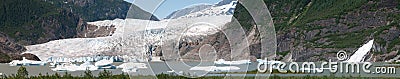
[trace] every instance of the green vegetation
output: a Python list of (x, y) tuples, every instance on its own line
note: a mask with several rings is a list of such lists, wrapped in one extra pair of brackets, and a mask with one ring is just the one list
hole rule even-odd
[(28, 76), (28, 72), (24, 66), (22, 66), (18, 69), (17, 73), (17, 77), (22, 78), (27, 78)]
[(111, 78), (112, 76), (112, 72), (111, 71), (107, 71), (105, 68), (102, 73), (101, 71), (99, 74), (100, 79), (101, 78)]
[[(229, 74), (303, 74), (305, 73), (297, 72), (293, 72), (289, 71), (282, 73), (284, 72), (280, 72), (276, 69), (273, 69), (272, 72), (268, 72), (270, 71), (268, 70), (265, 72), (260, 72), (257, 70), (253, 70), (245, 72), (232, 72)], [(220, 73), (223, 74), (227, 74), (227, 72), (222, 72), (224, 73)]]
[(15, 75), (6, 75), (0, 76), (0, 79), (27, 79), (25, 78), (32, 79), (60, 79), (58, 78), (65, 79), (130, 79), (129, 75), (123, 73), (119, 75), (112, 75), (112, 72), (105, 70), (100, 72), (98, 77), (93, 76), (91, 72), (92, 71), (86, 70), (83, 76), (73, 76), (67, 72), (63, 75), (56, 73), (52, 75), (47, 74), (45, 75), (40, 74), (37, 76), (27, 76), (29, 75), (28, 72), (25, 67), (21, 66), (18, 70), (17, 74)]
[[(94, 77), (90, 72), (90, 75), (88, 70), (85, 76), (72, 76), (67, 72), (66, 71), (65, 75), (60, 75), (57, 73), (53, 75), (47, 75), (49, 74), (44, 75), (40, 74), (37, 76), (32, 76), (28, 77), (27, 75), (28, 75), (26, 70), (24, 67), (20, 67), (19, 71), (17, 72), (20, 74), (24, 74), (22, 75), (18, 75), (4, 76), (0, 76), (1, 79), (128, 79), (132, 78), (137, 79), (152, 79), (156, 78), (161, 79), (214, 79), (233, 78), (241, 78), (243, 77), (227, 76), (228, 77), (222, 76), (208, 76), (196, 78), (189, 78), (182, 76), (170, 74), (159, 74), (155, 76), (157, 77), (149, 76), (130, 76), (123, 73), (119, 75), (111, 75), (112, 73), (108, 71), (104, 70), (105, 71), (100, 72), (98, 77)], [(335, 77), (334, 75), (314, 76), (291, 76), (283, 77), (271, 74), (273, 75), (268, 78), (271, 79), (369, 79), (373, 78), (386, 79), (395, 79), (397, 78), (387, 77), (354, 77), (350, 76), (346, 77)], [(255, 79), (255, 77), (251, 76), (246, 76), (245, 79)], [(249, 71), (248, 75), (249, 74), (256, 72), (258, 71)], [(21, 72), (18, 72), (20, 71), (21, 69)]]
[[(400, 11), (400, 5), (397, 5), (397, 9), (399, 9)], [(398, 3), (400, 3), (400, 0), (397, 0)]]
[(267, 8), (271, 11), (271, 16), (273, 17), (275, 28), (277, 31), (282, 30), (289, 28), (290, 24), (295, 20), (298, 19), (295, 17), (297, 17), (304, 11), (307, 4), (311, 2), (311, 0), (264, 0), (265, 4), (270, 7)]
[[(54, 0), (0, 0), (0, 31), (6, 34), (13, 39), (19, 44), (25, 45), (41, 43), (46, 42), (52, 40), (64, 38), (70, 38), (74, 37), (81, 28), (77, 28), (80, 26), (79, 22), (93, 21), (110, 19), (121, 18), (125, 18), (129, 9), (131, 4), (122, 0), (92, 0), (88, 1)], [(144, 19), (148, 19), (153, 15), (145, 11), (136, 6), (133, 6), (135, 16), (129, 18)], [(152, 20), (159, 20), (155, 17), (151, 17)]]
[(66, 3), (64, 3), (68, 1), (62, 0), (47, 0), (47, 3), (52, 3), (56, 6), (64, 9), (69, 10), (78, 15), (79, 15), (80, 18), (82, 18), (87, 21), (94, 21), (110, 19), (121, 18), (125, 18), (125, 16), (128, 11), (130, 5), (131, 4), (122, 0), (104, 0), (88, 1), (77, 3), (70, 2)]
[(394, 39), (394, 40), (390, 42), (388, 46), (388, 50), (392, 50), (393, 51), (396, 49), (393, 50), (393, 47), (396, 45), (400, 44), (400, 39)]
[[(275, 29), (278, 31), (279, 30), (283, 30), (284, 28), (288, 28), (289, 25), (292, 18), (289, 17), (295, 17), (303, 11), (303, 9), (302, 8), (306, 6), (310, 1), (311, 0), (264, 0), (264, 1), (271, 13), (272, 18), (273, 17)], [(255, 24), (253, 20), (253, 18), (249, 13), (244, 7), (243, 5), (239, 4), (236, 7), (235, 12), (233, 16), (234, 16), (246, 31), (250, 30)], [(271, 6), (274, 5), (273, 7)]]
[(367, 40), (362, 40), (369, 35), (370, 35), (369, 33), (361, 32), (355, 32), (353, 33), (336, 34), (335, 34), (324, 37), (325, 38), (329, 38), (330, 43), (331, 41), (330, 45), (323, 46), (322, 48), (346, 48), (351, 47), (356, 48), (358, 46), (363, 44), (364, 42), (361, 41), (365, 41)]
[(343, 14), (346, 12), (354, 10), (355, 8), (359, 8), (359, 7), (367, 2), (367, 0), (311, 0), (312, 3), (310, 7), (301, 14), (303, 15), (299, 17), (293, 25), (296, 26), (304, 26), (305, 24), (313, 21), (316, 20), (324, 19), (334, 17), (339, 17), (339, 15)]
[(280, 55), (285, 56), (289, 53), (291, 52), (289, 51), (286, 51), (282, 52), (277, 52), (276, 54)]
[[(42, 34), (43, 29), (40, 29), (40, 25), (38, 21), (37, 20), (42, 18), (43, 17), (48, 17), (52, 15), (56, 15), (57, 14), (56, 9), (55, 7), (45, 3), (40, 2), (40, 0), (27, 0), (29, 1), (23, 0), (2, 0), (0, 4), (0, 31), (5, 33), (12, 38), (16, 38), (16, 40), (23, 39), (29, 39), (27, 38), (33, 39), (37, 39), (39, 35), (40, 37)], [(29, 28), (25, 28), (22, 26), (31, 27)], [(33, 33), (37, 35), (29, 35)], [(26, 38), (22, 37), (25, 36)]]
[(0, 53), (0, 58), (6, 59), (4, 60), (6, 61), (11, 61), (11, 59), (9, 55), (8, 54)]
[(253, 18), (250, 14), (244, 7), (243, 5), (239, 4), (238, 3), (236, 7), (238, 8), (235, 8), (235, 11), (233, 17), (235, 17), (243, 28), (244, 29), (248, 31), (252, 28), (253, 25), (255, 25), (254, 20), (251, 18)]
[[(53, 32), (57, 33), (56, 36), (70, 37), (74, 36), (68, 34), (75, 34), (70, 32), (76, 28), (78, 23), (76, 17), (66, 11), (61, 9), (54, 6), (49, 3), (46, 3), (41, 0), (1, 0), (0, 7), (0, 31), (6, 34), (10, 37), (14, 39), (18, 42), (22, 42), (27, 41), (35, 42), (42, 38), (49, 36), (48, 32)], [(26, 44), (31, 44), (29, 43), (23, 43)], [(48, 29), (53, 29), (51, 31)]]

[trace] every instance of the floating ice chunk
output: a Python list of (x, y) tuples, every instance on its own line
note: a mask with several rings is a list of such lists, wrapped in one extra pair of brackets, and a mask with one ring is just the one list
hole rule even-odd
[(22, 65), (26, 66), (35, 65), (44, 65), (47, 63), (45, 62), (39, 61), (29, 60), (24, 57), (23, 56), (23, 60), (14, 60), (8, 64), (11, 66), (18, 66)]
[(188, 70), (192, 70), (207, 71), (228, 71), (239, 70), (240, 68), (236, 66), (225, 66), (221, 67), (213, 66), (195, 66), (197, 67), (193, 67)]
[(219, 59), (218, 61), (214, 61), (215, 64), (224, 65), (237, 65), (246, 64), (250, 64), (251, 63), (250, 60), (246, 60), (232, 61), (226, 61), (223, 59)]
[(112, 64), (114, 62), (111, 60), (101, 60), (97, 62), (95, 62), (95, 66), (99, 67), (108, 66)]

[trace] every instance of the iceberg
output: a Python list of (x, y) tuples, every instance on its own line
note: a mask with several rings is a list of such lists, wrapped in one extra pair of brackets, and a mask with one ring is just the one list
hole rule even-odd
[(114, 62), (111, 60), (101, 60), (97, 62), (95, 62), (95, 66), (100, 67), (108, 66), (112, 64)]
[(51, 70), (55, 71), (83, 71), (88, 70), (93, 71), (98, 70), (98, 67), (97, 67), (93, 65), (88, 62), (86, 62), (84, 63), (79, 66), (75, 64), (69, 63), (62, 63), (61, 65), (57, 65), (56, 67)]
[(76, 69), (79, 70), (92, 70), (90, 71), (96, 70), (99, 68), (93, 65), (89, 62), (86, 62), (82, 64)]
[(236, 65), (249, 64), (251, 63), (250, 60), (246, 60), (232, 61), (226, 61), (223, 59), (219, 59), (218, 61), (214, 61), (214, 64), (223, 65)]
[(124, 63), (118, 66), (117, 67), (117, 68), (121, 68), (123, 72), (137, 72), (138, 69), (144, 69), (148, 68), (145, 63), (139, 63), (127, 62), (129, 63)]
[(112, 66), (113, 60), (110, 60), (104, 59), (102, 60), (101, 60), (97, 62), (95, 62), (95, 66), (99, 68), (100, 69), (115, 69), (116, 68), (113, 64)]
[(26, 66), (37, 65), (46, 65), (46, 62), (39, 61), (29, 60), (24, 57), (23, 56), (23, 60), (14, 60), (8, 64), (11, 66), (18, 66), (22, 65)]
[(149, 62), (163, 62), (163, 60), (161, 60), (161, 57), (151, 57), (151, 61)]
[(139, 70), (137, 68), (134, 68), (130, 69), (122, 69), (123, 72), (131, 73), (132, 72), (137, 72)]
[(197, 67), (193, 67), (188, 70), (192, 70), (205, 71), (226, 71), (239, 70), (240, 68), (236, 66), (225, 66), (221, 67), (213, 66), (195, 66)]
[(139, 63), (127, 62), (129, 63), (124, 63), (116, 67), (119, 68), (124, 68), (122, 69), (127, 68), (136, 68), (143, 69), (148, 68), (145, 63)]

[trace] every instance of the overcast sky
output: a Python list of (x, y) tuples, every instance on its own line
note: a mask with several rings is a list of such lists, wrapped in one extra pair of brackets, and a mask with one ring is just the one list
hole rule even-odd
[[(155, 8), (156, 8), (155, 12), (153, 14), (158, 17), (156, 18), (162, 19), (164, 18), (174, 11), (190, 6), (197, 4), (214, 4), (219, 2), (222, 0), (136, 0), (134, 4), (147, 11), (151, 13), (153, 12)], [(132, 3), (134, 1), (132, 0), (124, 0)], [(158, 8), (155, 7), (159, 5), (159, 7)]]

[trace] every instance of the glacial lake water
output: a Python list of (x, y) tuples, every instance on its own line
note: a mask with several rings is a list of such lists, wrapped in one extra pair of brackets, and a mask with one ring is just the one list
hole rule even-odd
[[(231, 74), (220, 74), (220, 72), (212, 72), (198, 71), (194, 71), (188, 70), (189, 66), (195, 66), (199, 65), (203, 66), (205, 65), (210, 66), (208, 65), (213, 65), (213, 62), (207, 62), (203, 63), (197, 62), (184, 62), (184, 64), (181, 62), (177, 62), (173, 61), (175, 62), (168, 62), (168, 66), (166, 62), (153, 62), (147, 63), (148, 67), (147, 69), (139, 69), (138, 72), (132, 73), (128, 73), (126, 74), (135, 75), (152, 75), (164, 73), (169, 74), (172, 68), (175, 71), (171, 73), (174, 74), (180, 74), (178, 73), (182, 72), (185, 74), (195, 74), (199, 76), (203, 76), (205, 73), (209, 73), (204, 76), (228, 76), (226, 75), (235, 76), (244, 76), (244, 74), (233, 73)], [(328, 71), (330, 70), (323, 70), (325, 71), (321, 73), (303, 74), (251, 74), (246, 74), (246, 76), (271, 76), (275, 75), (280, 76), (304, 76), (308, 75), (313, 76), (328, 76), (332, 74), (339, 77), (344, 76), (352, 76), (359, 77), (357, 76), (368, 77), (400, 77), (400, 72), (399, 67), (396, 67), (395, 71), (397, 72), (390, 74), (381, 74), (365, 73), (360, 67), (360, 73), (344, 73), (346, 72), (340, 73), (332, 73)], [(25, 66), (30, 75), (39, 75), (39, 73), (44, 74), (42, 75), (49, 74), (53, 74), (57, 73), (61, 75), (65, 74), (65, 72), (56, 72), (51, 70), (51, 68), (47, 65), (45, 66)], [(2, 73), (6, 75), (16, 74), (17, 70), (18, 70), (19, 66), (9, 66), (9, 64), (4, 63), (0, 63), (0, 73)], [(254, 70), (257, 70), (257, 64), (259, 63), (254, 62), (248, 65), (234, 65), (239, 67), (241, 69), (234, 71), (230, 71), (233, 72), (242, 72)], [(389, 63), (381, 63), (377, 62), (379, 63), (374, 63), (372, 64), (372, 68), (370, 68), (371, 72), (375, 72), (375, 66), (383, 66)], [(67, 72), (70, 74), (74, 76), (80, 76), (84, 74), (84, 71), (75, 71), (73, 72)], [(114, 74), (119, 74), (124, 73), (119, 69), (106, 69)], [(100, 69), (96, 71), (92, 71), (93, 75), (97, 75), (100, 71), (103, 71), (103, 69)], [(115, 62), (117, 63), (112, 63), (117, 66), (123, 63), (121, 62)], [(320, 63), (316, 63), (316, 67), (320, 67)], [(301, 67), (301, 65), (303, 63), (299, 63)], [(289, 63), (287, 63), (288, 67)]]

